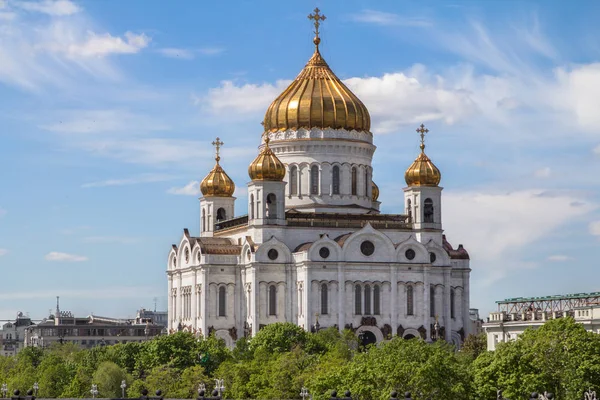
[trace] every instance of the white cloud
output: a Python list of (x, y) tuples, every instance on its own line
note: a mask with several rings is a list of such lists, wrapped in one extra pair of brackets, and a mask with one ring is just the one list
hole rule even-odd
[(451, 192), (444, 195), (443, 219), (445, 230), (449, 233), (448, 240), (452, 243), (464, 243), (479, 271), (479, 276), (487, 285), (519, 269), (535, 267), (537, 264), (527, 261), (527, 252), (528, 246), (547, 237), (562, 226), (592, 211), (596, 206), (588, 202), (582, 202), (580, 197), (567, 193), (553, 193), (541, 190), (524, 190), (505, 193), (483, 191)]
[(165, 174), (143, 174), (136, 177), (125, 178), (115, 179), (108, 179), (108, 180), (86, 183), (81, 186), (83, 188), (101, 187), (116, 186), (122, 186), (139, 184), (146, 183), (162, 182), (172, 180), (173, 176)]
[(123, 38), (106, 33), (102, 34), (97, 34), (88, 30), (86, 40), (79, 43), (72, 43), (63, 47), (55, 47), (54, 49), (58, 51), (64, 52), (71, 57), (103, 57), (110, 54), (133, 54), (138, 52), (149, 44), (151, 39), (144, 34), (135, 34), (131, 32), (126, 32)]
[(68, 16), (80, 12), (81, 8), (74, 3), (68, 0), (51, 0), (33, 1), (28, 0), (24, 1), (16, 1), (11, 3), (14, 5), (25, 10), (47, 14), (53, 16)]
[(81, 240), (86, 243), (103, 244), (109, 243), (126, 244), (133, 244), (138, 243), (142, 240), (140, 238), (132, 237), (110, 236), (88, 236), (90, 237), (85, 237)]
[(430, 20), (423, 18), (407, 18), (397, 14), (384, 12), (373, 10), (364, 10), (359, 13), (351, 15), (351, 19), (358, 22), (369, 23), (384, 26), (394, 26), (417, 27), (428, 27), (434, 25)]
[(538, 170), (534, 171), (534, 176), (537, 178), (546, 178), (550, 177), (551, 173), (551, 171), (550, 167), (543, 167), (545, 168), (536, 169)]
[(8, 254), (9, 251), (6, 249), (0, 248), (0, 256), (4, 256), (4, 255)]
[(0, 294), (0, 300), (22, 300), (45, 299), (52, 299), (58, 294), (64, 299), (124, 299), (145, 297), (149, 293), (160, 293), (160, 289), (150, 287), (138, 286), (122, 287), (124, 286), (96, 288), (92, 287), (65, 288), (48, 290), (35, 290), (23, 291), (23, 290), (12, 292), (2, 291)]
[(167, 193), (177, 195), (183, 195), (198, 196), (200, 193), (199, 186), (200, 182), (198, 181), (190, 181), (188, 184), (182, 187), (172, 187), (167, 190)]
[(571, 260), (572, 258), (566, 255), (552, 255), (547, 257), (547, 261), (554, 262), (562, 262)]
[(151, 116), (138, 114), (126, 110), (112, 109), (104, 110), (71, 110), (59, 112), (55, 112), (52, 117), (55, 121), (39, 126), (42, 128), (50, 131), (62, 133), (112, 133), (110, 132), (120, 133), (125, 132), (129, 134), (144, 133), (148, 132), (170, 130), (170, 126)]
[(209, 90), (206, 96), (202, 97), (196, 97), (196, 103), (205, 106), (212, 112), (216, 114), (225, 113), (232, 111), (240, 113), (264, 113), (269, 104), (288, 86), (291, 81), (287, 80), (280, 80), (274, 85), (266, 83), (262, 84), (245, 84), (241, 86), (237, 86), (231, 81), (222, 81), (220, 87)]
[(595, 236), (600, 236), (600, 220), (598, 221), (594, 221), (590, 223), (588, 228), (589, 228), (590, 235), (591, 234)]
[(86, 261), (89, 259), (87, 257), (78, 255), (60, 252), (50, 252), (45, 256), (45, 260), (50, 261), (73, 262), (81, 262)]
[(208, 56), (220, 54), (224, 52), (225, 50), (224, 48), (216, 47), (205, 47), (197, 49), (197, 52), (203, 55)]

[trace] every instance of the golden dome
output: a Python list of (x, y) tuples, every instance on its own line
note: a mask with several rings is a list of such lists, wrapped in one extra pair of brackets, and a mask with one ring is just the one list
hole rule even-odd
[(377, 201), (380, 193), (379, 190), (379, 188), (373, 180), (372, 183), (372, 201)]
[(417, 131), (421, 133), (421, 152), (409, 168), (405, 171), (405, 180), (408, 186), (438, 186), (441, 180), (441, 172), (433, 163), (424, 152), (425, 147), (424, 142), (424, 134), (428, 132), (423, 123)]
[(220, 159), (219, 150), (223, 144), (218, 137), (213, 144), (216, 148), (216, 155), (215, 159), (216, 163), (212, 170), (208, 174), (200, 183), (200, 189), (203, 196), (228, 197), (232, 197), (235, 190), (235, 185), (232, 179), (228, 176), (219, 163)]
[[(304, 68), (296, 78), (270, 105), (265, 115), (264, 122), (265, 132), (284, 131), (288, 129), (296, 130), (300, 128), (327, 128), (353, 130), (369, 132), (370, 128), (370, 116), (368, 110), (355, 94), (351, 92), (333, 72), (319, 52), (318, 19), (316, 19), (316, 36), (314, 40), (316, 47), (315, 52)], [(318, 15), (318, 8), (315, 15), (321, 20), (326, 19)], [(314, 16), (308, 17), (315, 20)]]
[(265, 145), (262, 151), (248, 167), (248, 173), (252, 181), (282, 181), (285, 176), (285, 167), (284, 165), (273, 152), (269, 146), (269, 138), (265, 137)]

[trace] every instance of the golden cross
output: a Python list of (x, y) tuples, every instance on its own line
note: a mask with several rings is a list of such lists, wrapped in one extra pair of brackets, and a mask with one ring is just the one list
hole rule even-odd
[(221, 138), (217, 137), (215, 141), (212, 142), (212, 145), (215, 146), (216, 151), (216, 155), (215, 159), (218, 163), (220, 160), (220, 154), (219, 156), (221, 146), (225, 144), (219, 139)]
[(421, 150), (424, 150), (425, 146), (424, 144), (424, 140), (425, 134), (429, 132), (429, 130), (425, 128), (424, 124), (422, 124), (421, 123), (420, 128), (417, 129), (416, 132), (420, 133), (421, 140), (421, 144), (420, 146)]
[(315, 31), (314, 32), (316, 36), (314, 39), (314, 43), (318, 46), (320, 42), (319, 33), (319, 31), (320, 21), (324, 21), (327, 17), (324, 15), (319, 14), (320, 12), (319, 8), (315, 8), (314, 10), (314, 14), (309, 14), (307, 19), (314, 20)]

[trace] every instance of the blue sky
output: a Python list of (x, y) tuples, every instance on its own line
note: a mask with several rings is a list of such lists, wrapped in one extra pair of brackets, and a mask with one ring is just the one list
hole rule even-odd
[(198, 234), (198, 183), (213, 165), (211, 143), (217, 135), (225, 142), (222, 165), (237, 184), (238, 215), (245, 211), (247, 171), (260, 140), (260, 123), (267, 106), (300, 70), (312, 53), (312, 27), (306, 17), (317, 5), (328, 18), (322, 25), (322, 55), (370, 109), (375, 137), (374, 178), (380, 187), (383, 212), (402, 212), (403, 172), (418, 153), (417, 125), (428, 126), (427, 153), (442, 171), (444, 228), (452, 245), (464, 244), (472, 256), (471, 303), (485, 314), (494, 308), (496, 299), (600, 290), (598, 265), (600, 237), (600, 58), (599, 29), (594, 18), (600, 11), (600, 1), (579, 1), (576, 8), (563, 1), (486, 2), (436, 1), (260, 1), (218, 2), (130, 0), (126, 1), (34, 1), (0, 0), (0, 269), (0, 319), (13, 318), (19, 310), (38, 318), (45, 317), (60, 295), (62, 307), (81, 315), (133, 316), (138, 307), (166, 308), (166, 259), (170, 244), (178, 241), (185, 227)]

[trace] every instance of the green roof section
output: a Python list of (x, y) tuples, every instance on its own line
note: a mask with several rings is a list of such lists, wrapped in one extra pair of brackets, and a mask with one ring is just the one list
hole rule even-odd
[(496, 301), (496, 304), (503, 304), (519, 302), (547, 301), (556, 300), (561, 300), (576, 299), (596, 297), (600, 297), (600, 292), (593, 292), (591, 293), (581, 293), (561, 295), (557, 295), (537, 297), (523, 297), (511, 298), (499, 301)]

